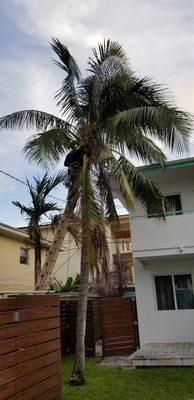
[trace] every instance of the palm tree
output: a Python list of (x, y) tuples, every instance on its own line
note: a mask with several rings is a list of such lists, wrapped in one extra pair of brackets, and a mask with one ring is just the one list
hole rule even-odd
[(191, 124), (190, 116), (172, 105), (166, 91), (160, 86), (152, 83), (149, 78), (139, 78), (135, 76), (129, 64), (127, 56), (121, 45), (116, 42), (108, 40), (93, 50), (93, 57), (89, 57), (87, 75), (82, 79), (78, 64), (68, 50), (58, 39), (53, 39), (51, 45), (58, 58), (54, 62), (62, 71), (65, 76), (60, 89), (56, 94), (55, 99), (61, 110), (62, 118), (40, 111), (30, 110), (20, 111), (0, 118), (0, 129), (33, 128), (41, 132), (30, 138), (24, 148), (28, 158), (44, 165), (51, 165), (59, 161), (62, 156), (66, 155), (65, 165), (68, 169), (67, 185), (69, 190), (65, 212), (68, 221), (76, 207), (81, 215), (82, 241), (80, 283), (77, 326), (77, 337), (75, 361), (71, 379), (71, 385), (81, 384), (85, 382), (84, 373), (85, 351), (84, 345), (88, 291), (88, 275), (91, 268), (99, 273), (101, 267), (106, 275), (108, 266), (108, 258), (104, 224), (105, 217), (110, 224), (118, 225), (118, 217), (113, 197), (111, 182), (112, 176), (117, 182), (128, 209), (132, 209), (134, 196), (140, 200), (146, 209), (163, 216), (163, 205), (162, 196), (157, 186), (151, 182), (128, 160), (135, 155), (144, 162), (156, 163), (164, 168), (166, 159), (164, 154), (153, 140), (157, 139), (171, 150), (176, 150), (180, 153), (187, 150)]
[(26, 205), (22, 204), (18, 201), (14, 201), (13, 204), (19, 208), (21, 214), (25, 215), (28, 223), (28, 227), (30, 243), (34, 248), (35, 259), (34, 263), (35, 285), (37, 281), (38, 276), (41, 270), (41, 254), (44, 242), (41, 232), (40, 225), (43, 216), (47, 215), (47, 212), (60, 211), (56, 203), (46, 201), (47, 197), (49, 196), (51, 191), (60, 183), (64, 181), (64, 173), (59, 172), (56, 176), (50, 178), (46, 172), (41, 179), (34, 177), (34, 182), (33, 186), (27, 179), (27, 184), (29, 192), (31, 199), (31, 205)]

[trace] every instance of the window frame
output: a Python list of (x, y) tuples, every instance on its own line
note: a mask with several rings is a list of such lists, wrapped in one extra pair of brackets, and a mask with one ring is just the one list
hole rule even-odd
[[(162, 312), (160, 311), (166, 312), (164, 311), (168, 312), (173, 311), (171, 312), (180, 311), (189, 311), (193, 310), (194, 312), (194, 308), (183, 309), (179, 309), (177, 306), (176, 288), (175, 287), (174, 276), (183, 275), (191, 275), (192, 289), (194, 295), (194, 288), (193, 284), (194, 280), (193, 279), (193, 275), (191, 271), (185, 271), (187, 272), (182, 272), (164, 273), (156, 273), (152, 274), (152, 282), (154, 290), (154, 300), (155, 310), (158, 312)], [(170, 309), (162, 310), (158, 309), (157, 296), (155, 280), (156, 279), (154, 278), (160, 276), (171, 276), (173, 292), (175, 309)]]
[[(163, 211), (166, 217), (173, 216), (179, 216), (184, 214), (183, 209), (182, 193), (180, 192), (170, 192), (172, 193), (166, 192), (168, 193), (163, 193), (163, 197), (172, 196), (177, 196), (177, 194), (180, 198), (181, 210), (176, 212), (177, 213), (172, 214), (169, 212), (166, 213), (165, 208), (164, 198), (163, 200)], [(149, 212), (150, 211), (146, 210), (147, 218), (149, 219), (158, 218), (158, 215), (149, 213)]]
[(183, 215), (183, 209), (182, 204), (183, 204), (182, 200), (182, 196), (181, 192), (175, 192), (171, 193), (166, 193), (163, 195), (165, 200), (165, 197), (175, 196), (179, 196), (180, 200), (181, 210), (176, 212), (173, 214), (170, 213), (172, 212), (166, 212), (165, 207), (165, 203), (163, 199), (163, 202), (164, 212), (166, 216), (166, 217), (173, 216), (178, 216)]
[[(29, 263), (29, 248), (27, 247), (20, 247), (19, 262), (20, 264), (24, 265), (28, 265)], [(26, 262), (22, 262), (21, 259), (22, 258), (21, 253), (22, 250), (25, 250), (26, 254)]]

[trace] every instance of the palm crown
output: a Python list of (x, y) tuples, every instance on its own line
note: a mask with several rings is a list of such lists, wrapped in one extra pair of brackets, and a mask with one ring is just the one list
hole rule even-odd
[[(99, 221), (104, 214), (104, 204), (106, 216), (110, 222), (118, 222), (111, 186), (112, 176), (118, 182), (120, 190), (128, 208), (132, 208), (133, 196), (137, 197), (145, 207), (155, 213), (163, 213), (162, 196), (156, 185), (151, 182), (129, 161), (130, 157), (137, 156), (142, 162), (165, 164), (165, 156), (158, 146), (154, 143), (153, 139), (158, 139), (172, 150), (177, 150), (179, 153), (187, 149), (191, 123), (190, 116), (171, 105), (165, 90), (161, 86), (153, 84), (148, 78), (138, 79), (131, 69), (126, 54), (121, 46), (116, 42), (108, 40), (93, 50), (93, 57), (89, 58), (87, 76), (82, 78), (77, 63), (68, 50), (58, 39), (53, 39), (51, 45), (58, 59), (53, 61), (62, 70), (65, 75), (62, 86), (56, 94), (55, 98), (62, 114), (62, 118), (41, 111), (31, 110), (20, 111), (0, 118), (0, 129), (35, 128), (39, 133), (29, 139), (24, 150), (30, 159), (45, 165), (52, 164), (59, 161), (60, 157), (73, 149), (66, 161), (68, 168), (74, 161), (79, 161), (76, 178), (73, 183), (74, 187), (74, 194), (78, 192), (74, 206), (79, 205), (79, 201), (84, 195), (85, 203), (85, 211), (92, 227), (92, 235), (94, 242), (98, 242), (100, 235)], [(69, 200), (72, 200), (72, 188)]]

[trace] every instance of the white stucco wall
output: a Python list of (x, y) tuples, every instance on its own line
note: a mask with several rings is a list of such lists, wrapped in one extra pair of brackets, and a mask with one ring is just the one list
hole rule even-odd
[(194, 167), (189, 167), (185, 168), (179, 168), (162, 172), (159, 170), (151, 172), (145, 175), (158, 184), (161, 191), (164, 195), (175, 194), (180, 194), (183, 215), (169, 216), (166, 217), (166, 222), (160, 221), (156, 218), (147, 218), (146, 211), (137, 199), (135, 202), (135, 211), (131, 219), (132, 250), (134, 258), (143, 259), (144, 257), (170, 255), (174, 255), (183, 253), (186, 254), (194, 253), (194, 243), (193, 239), (194, 235)]
[(160, 274), (181, 273), (192, 273), (193, 284), (194, 282), (194, 256), (190, 257), (182, 256), (183, 257), (152, 260), (143, 263), (134, 259), (137, 305), (140, 341), (141, 346), (147, 343), (176, 342), (185, 342), (194, 341), (194, 310), (157, 310), (156, 298), (154, 280), (154, 275)]

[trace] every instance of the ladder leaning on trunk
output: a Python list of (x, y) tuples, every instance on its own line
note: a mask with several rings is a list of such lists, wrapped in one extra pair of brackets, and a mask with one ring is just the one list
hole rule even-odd
[(67, 227), (69, 223), (69, 219), (67, 215), (67, 210), (64, 210), (64, 212), (60, 220), (60, 222), (52, 243), (47, 255), (46, 258), (44, 265), (37, 280), (36, 286), (36, 290), (47, 290), (49, 286), (51, 274), (52, 272), (63, 242), (65, 235), (67, 231)]

